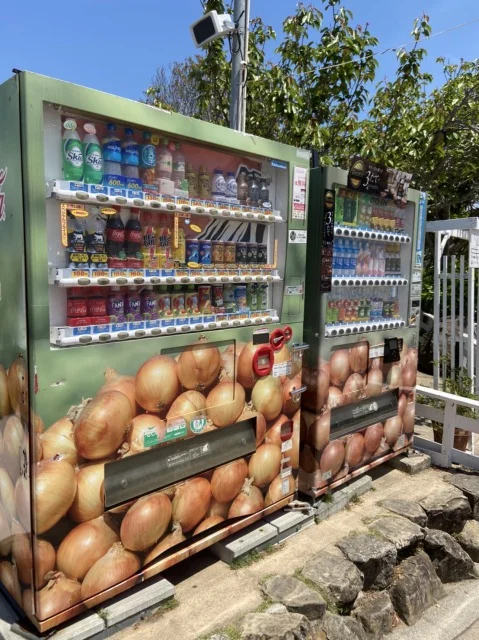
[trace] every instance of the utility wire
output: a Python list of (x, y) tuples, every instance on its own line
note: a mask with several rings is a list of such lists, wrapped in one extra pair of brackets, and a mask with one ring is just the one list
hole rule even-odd
[(398, 46), (388, 48), (382, 51), (374, 52), (364, 56), (360, 59), (345, 61), (338, 63), (303, 72), (304, 74), (317, 73), (350, 64), (363, 64), (365, 60), (385, 54), (389, 52), (394, 52), (398, 50), (425, 40), (456, 30), (474, 23), (479, 22), (479, 17), (478, 17), (470, 21), (462, 23), (441, 31), (430, 34), (430, 35), (421, 37), (416, 40), (410, 41)]

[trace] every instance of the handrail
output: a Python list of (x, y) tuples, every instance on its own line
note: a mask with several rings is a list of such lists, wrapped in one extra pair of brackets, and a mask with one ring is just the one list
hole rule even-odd
[(428, 396), (436, 400), (451, 401), (468, 408), (479, 410), (479, 401), (473, 399), (465, 398), (461, 396), (443, 391), (417, 385), (416, 388), (417, 393)]

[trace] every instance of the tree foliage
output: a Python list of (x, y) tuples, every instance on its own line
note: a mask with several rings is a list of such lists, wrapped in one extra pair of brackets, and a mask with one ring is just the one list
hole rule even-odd
[[(343, 6), (340, 0), (322, 0), (314, 5), (297, 4), (295, 13), (284, 18), (280, 41), (274, 30), (258, 17), (251, 19), (247, 84), (247, 132), (300, 147), (319, 150), (322, 164), (345, 166), (353, 153), (414, 173), (414, 186), (429, 192), (429, 217), (440, 218), (468, 215), (479, 200), (479, 182), (477, 178), (477, 161), (479, 154), (479, 60), (463, 61), (453, 66), (444, 59), (437, 60), (444, 76), (442, 85), (434, 87), (433, 77), (422, 69), (427, 52), (421, 44), (431, 33), (428, 16), (423, 16), (414, 22), (411, 46), (396, 52), (397, 66), (394, 76), (377, 82), (377, 53), (379, 42), (366, 25), (355, 25), (352, 12)], [(161, 67), (147, 93), (147, 102), (225, 126), (229, 125), (230, 81), (230, 51), (221, 39), (210, 44), (202, 54), (175, 64), (168, 72)], [(223, 0), (206, 0), (202, 3), (205, 11), (216, 10), (221, 14), (228, 10)]]

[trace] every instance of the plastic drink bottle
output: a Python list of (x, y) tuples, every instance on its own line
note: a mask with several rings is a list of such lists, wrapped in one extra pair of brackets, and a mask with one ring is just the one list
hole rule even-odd
[(121, 144), (121, 166), (123, 176), (133, 178), (139, 178), (139, 144), (134, 139), (134, 132), (132, 128), (127, 127), (125, 130), (125, 138)]
[(226, 200), (231, 204), (238, 204), (238, 187), (235, 176), (234, 172), (227, 172), (226, 185)]
[(141, 308), (141, 298), (135, 286), (129, 286), (128, 289), (125, 300), (125, 306), (126, 316), (128, 321), (137, 321), (142, 319)]
[(107, 313), (110, 317), (110, 320), (112, 323), (123, 322), (125, 321), (125, 303), (124, 296), (121, 292), (120, 287), (116, 286), (112, 286), (107, 301)]
[(101, 216), (98, 209), (94, 208), (91, 212), (86, 221), (86, 249), (89, 259), (90, 268), (107, 268), (106, 244), (105, 221)]
[(68, 240), (67, 253), (67, 260), (68, 258), (70, 268), (89, 268), (88, 257), (86, 251), (86, 234), (84, 218), (73, 216), (70, 212), (67, 215), (67, 236)]
[(109, 215), (107, 219), (106, 229), (107, 241), (106, 249), (108, 258), (108, 266), (111, 268), (126, 268), (125, 237), (125, 229), (118, 209), (114, 215)]
[(185, 157), (181, 151), (181, 147), (179, 143), (176, 143), (172, 158), (172, 179), (175, 184), (175, 188), (180, 189), (184, 189), (186, 185), (185, 182), (185, 171), (186, 173)]
[(116, 132), (117, 129), (115, 123), (108, 123), (107, 128), (107, 136), (103, 139), (102, 144), (104, 167), (103, 166), (104, 175), (112, 175), (121, 176), (121, 146), (120, 139)]
[(71, 119), (66, 119), (63, 125), (64, 129), (63, 140), (63, 174), (65, 180), (81, 181), (83, 179), (84, 165), (83, 149), (77, 129), (77, 124), (75, 120)]
[(248, 177), (247, 173), (245, 169), (241, 169), (238, 180), (237, 187), (237, 196), (241, 204), (246, 204), (248, 196)]
[(152, 185), (155, 181), (156, 157), (156, 147), (151, 142), (151, 133), (145, 131), (143, 134), (143, 141), (140, 147), (140, 160), (141, 178), (144, 184)]
[(144, 320), (156, 320), (158, 317), (158, 298), (156, 293), (154, 290), (152, 285), (148, 285), (144, 287), (141, 293), (141, 314)]
[(157, 269), (159, 266), (159, 260), (156, 245), (156, 230), (154, 223), (153, 214), (145, 211), (142, 216), (142, 245), (141, 250), (143, 255), (144, 265), (146, 269)]
[(144, 264), (142, 250), (142, 242), (143, 238), (142, 227), (139, 217), (140, 212), (135, 209), (131, 209), (131, 216), (127, 222), (125, 229), (127, 267), (132, 268), (143, 268)]
[(157, 155), (157, 163), (156, 167), (157, 171), (157, 177), (161, 179), (166, 179), (171, 180), (172, 176), (172, 165), (173, 161), (172, 154), (169, 147), (168, 139), (164, 138), (162, 144)]
[(84, 155), (84, 182), (91, 184), (99, 184), (102, 182), (103, 172), (103, 159), (102, 152), (96, 133), (95, 125), (88, 123), (83, 126), (86, 133), (83, 139)]

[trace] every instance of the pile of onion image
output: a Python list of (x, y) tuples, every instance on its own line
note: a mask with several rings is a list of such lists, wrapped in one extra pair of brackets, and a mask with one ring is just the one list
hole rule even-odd
[[(133, 377), (108, 369), (94, 397), (80, 401), (45, 431), (39, 428), (37, 461), (32, 465), (34, 502), (30, 502), (30, 481), (22, 466), (21, 452), (26, 443), (22, 422), (22, 392), (17, 383), (21, 363), (13, 367), (16, 416), (11, 401), (0, 398), (11, 413), (3, 419), (0, 442), (5, 466), (0, 472), (0, 566), (7, 587), (26, 612), (44, 620), (70, 607), (82, 608), (96, 606), (102, 599), (101, 593), (133, 577), (144, 567), (146, 577), (157, 573), (156, 560), (190, 538), (220, 527), (226, 520), (251, 515), (291, 495), (295, 488), (294, 474), (281, 475), (282, 440), (289, 432), (294, 445), (290, 453), (292, 469), (299, 467), (300, 399), (294, 392), (301, 387), (301, 374), (298, 368), (283, 376), (251, 377), (243, 386), (247, 370), (242, 352), (253, 345), (244, 345), (235, 353), (202, 343), (183, 351), (176, 358), (157, 354), (144, 362)], [(194, 437), (193, 423), (202, 425), (202, 432), (222, 429), (248, 418), (256, 420), (256, 451), (251, 456), (238, 459), (164, 489), (105, 511), (105, 465), (120, 458), (139, 454), (154, 446), (168, 446), (170, 426), (184, 423), (187, 427), (181, 438)], [(278, 364), (289, 360), (289, 350), (281, 349), (276, 356)], [(35, 537), (30, 536), (31, 503), (34, 507)], [(35, 584), (30, 568), (35, 561)]]

